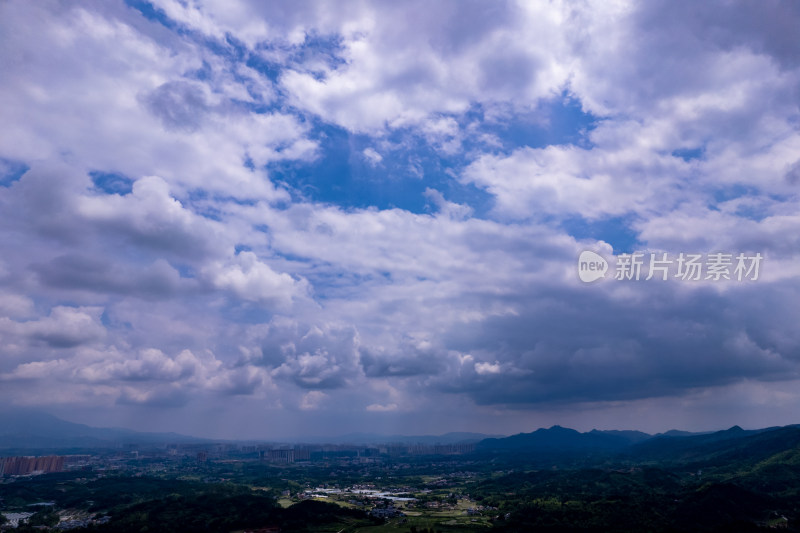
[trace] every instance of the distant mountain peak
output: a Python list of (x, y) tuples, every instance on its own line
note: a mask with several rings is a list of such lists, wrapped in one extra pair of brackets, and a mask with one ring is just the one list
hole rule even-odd
[(522, 433), (502, 439), (488, 439), (479, 443), (479, 448), (488, 449), (508, 449), (534, 451), (602, 450), (623, 449), (635, 442), (639, 442), (651, 436), (640, 432), (630, 431), (604, 431), (594, 430), (583, 433), (570, 428), (565, 428), (559, 425), (554, 425), (549, 428), (541, 428), (530, 433)]
[(0, 449), (11, 450), (35, 450), (77, 448), (102, 448), (115, 447), (123, 443), (133, 443), (140, 444), (174, 442), (201, 442), (205, 440), (171, 433), (148, 433), (119, 428), (100, 428), (67, 421), (45, 412), (27, 408), (0, 408)]
[(531, 433), (522, 433), (502, 439), (487, 439), (477, 444), (478, 451), (500, 453), (533, 454), (538, 457), (555, 457), (570, 454), (577, 456), (597, 453), (610, 455), (623, 454), (627, 457), (634, 457), (658, 460), (684, 460), (688, 457), (698, 460), (702, 458), (718, 458), (718, 453), (736, 454), (740, 448), (746, 447), (753, 456), (766, 457), (789, 446), (800, 445), (800, 427), (793, 426), (746, 430), (737, 425), (729, 429), (713, 432), (694, 433), (672, 430), (665, 433), (654, 435), (628, 430), (593, 430), (583, 433), (559, 426), (537, 430)]

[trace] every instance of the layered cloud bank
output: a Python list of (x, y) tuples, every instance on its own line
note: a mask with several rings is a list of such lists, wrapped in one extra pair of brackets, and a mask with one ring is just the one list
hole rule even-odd
[[(800, 41), (800, 6), (794, 3), (596, 2), (280, 2), (232, 1), (24, 2), (0, 3), (0, 324), (0, 403), (43, 407), (87, 422), (219, 436), (284, 437), (375, 428), (389, 432), (518, 431), (541, 425), (700, 429), (797, 422), (800, 300)], [(762, 254), (758, 280), (671, 279), (579, 281), (576, 259), (584, 249), (609, 257), (627, 253)]]

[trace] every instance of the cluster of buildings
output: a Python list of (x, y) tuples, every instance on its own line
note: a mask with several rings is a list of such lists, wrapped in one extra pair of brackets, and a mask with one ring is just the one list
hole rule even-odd
[(456, 444), (438, 444), (432, 445), (422, 444), (418, 444), (406, 446), (389, 446), (386, 452), (390, 455), (451, 455), (471, 453), (475, 451), (475, 443), (458, 443)]
[(271, 462), (288, 463), (293, 463), (299, 461), (310, 461), (310, 450), (306, 449), (273, 449), (269, 450), (263, 450), (259, 451), (259, 459)]
[[(84, 528), (94, 524), (105, 524), (109, 522), (111, 518), (110, 516), (103, 516), (95, 519), (91, 518), (79, 518), (66, 516), (62, 518), (60, 522), (51, 529), (64, 531), (79, 528)], [(27, 521), (35, 513), (31, 512), (10, 512), (1, 514), (8, 520), (4, 527), (15, 529)], [(49, 529), (43, 526), (35, 526), (40, 529)]]
[(7, 521), (7, 525), (12, 528), (16, 528), (19, 527), (20, 523), (23, 522), (35, 513), (29, 512), (12, 512), (10, 513), (2, 513)]
[(26, 456), (8, 457), (0, 458), (0, 476), (5, 475), (25, 475), (30, 474), (60, 472), (64, 471), (65, 456), (55, 456), (33, 457)]
[(95, 519), (87, 518), (75, 518), (63, 520), (54, 528), (58, 530), (67, 530), (88, 527), (93, 524), (105, 524), (109, 522), (111, 518), (110, 516), (103, 516)]
[(385, 508), (375, 508), (370, 511), (369, 510), (369, 514), (374, 517), (387, 519), (405, 515), (402, 511), (392, 506), (389, 506)]
[(466, 454), (474, 451), (475, 447), (474, 443), (459, 443), (457, 444), (440, 444), (430, 445), (426, 444), (369, 446), (339, 445), (306, 445), (268, 449), (258, 449), (259, 456), (262, 461), (281, 463), (289, 463), (309, 461), (346, 460), (361, 462), (373, 462), (383, 456), (444, 455)]
[(310, 462), (335, 462), (357, 464), (381, 462), (388, 457), (465, 454), (474, 451), (474, 444), (469, 443), (449, 444), (394, 444), (372, 445), (336, 444), (309, 444), (287, 445), (254, 444), (240, 445), (234, 444), (190, 443), (186, 444), (169, 444), (145, 446), (140, 450), (140, 446), (133, 444), (115, 452), (106, 451), (95, 455), (54, 455), (38, 457), (23, 456), (9, 457), (0, 457), (0, 477), (60, 472), (79, 469), (90, 470), (98, 468), (115, 469), (147, 465), (151, 469), (155, 469), (155, 462), (161, 461), (166, 469), (171, 464), (192, 458), (200, 465), (213, 460), (230, 459), (250, 460), (256, 458), (264, 462), (288, 464)]

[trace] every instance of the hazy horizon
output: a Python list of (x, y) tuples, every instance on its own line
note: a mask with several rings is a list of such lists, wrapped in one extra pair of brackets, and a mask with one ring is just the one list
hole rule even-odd
[[(644, 433), (653, 436), (675, 431), (693, 434), (704, 434), (725, 431), (738, 427), (746, 431), (767, 429), (781, 426), (773, 426), (743, 427), (739, 425), (690, 431), (680, 428), (671, 428), (667, 430), (655, 432), (645, 432), (635, 428), (617, 427), (599, 428), (595, 427), (585, 428), (575, 428), (558, 424), (547, 426), (534, 427), (509, 434), (487, 433), (464, 430), (460, 431), (449, 431), (437, 433), (395, 433), (364, 430), (338, 433), (320, 434), (312, 434), (293, 436), (289, 435), (260, 438), (256, 436), (251, 438), (240, 438), (222, 435), (186, 434), (167, 429), (160, 431), (153, 431), (147, 427), (140, 429), (125, 426), (103, 425), (94, 425), (90, 423), (83, 424), (96, 429), (106, 429), (132, 431), (140, 433), (175, 433), (183, 437), (189, 437), (217, 441), (236, 441), (247, 442), (256, 441), (294, 443), (321, 443), (326, 439), (331, 439), (331, 443), (340, 442), (345, 443), (342, 439), (356, 437), (360, 439), (372, 436), (381, 438), (390, 437), (412, 438), (417, 437), (432, 438), (458, 434), (479, 436), (483, 438), (503, 438), (518, 434), (533, 433), (542, 430), (549, 430), (558, 427), (583, 433), (588, 433), (592, 431), (627, 431)], [(55, 416), (61, 420), (71, 423), (80, 424), (84, 423), (69, 418), (55, 415), (50, 412), (37, 409), (21, 409), (20, 413), (27, 417), (39, 415)], [(7, 434), (13, 434), (15, 429), (13, 425), (5, 427)], [(0, 419), (5, 420), (3, 417), (15, 411), (0, 411)], [(18, 416), (13, 418), (18, 421)]]
[(800, 423), (800, 40), (800, 2), (673, 2), (314, 2), (234, 0), (88, 0), (77, 2), (8, 0), (0, 6), (0, 406), (40, 409), (84, 424), (220, 438), (296, 438), (364, 432), (421, 435), (462, 431), (509, 435), (555, 425), (578, 429), (634, 429), (649, 433), (767, 427)]

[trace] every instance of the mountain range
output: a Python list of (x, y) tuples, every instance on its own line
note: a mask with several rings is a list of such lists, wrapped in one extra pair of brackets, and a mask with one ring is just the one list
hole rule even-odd
[[(372, 433), (356, 433), (334, 437), (324, 437), (301, 439), (306, 443), (333, 443), (358, 445), (377, 444), (441, 444), (474, 443), (478, 454), (499, 455), (533, 455), (540, 456), (598, 454), (628, 457), (643, 461), (705, 462), (731, 460), (742, 454), (766, 456), (800, 445), (800, 425), (752, 430), (745, 430), (737, 426), (723, 431), (694, 433), (673, 430), (665, 433), (653, 435), (637, 431), (615, 430), (595, 430), (584, 432), (558, 426), (505, 437), (478, 433), (456, 432), (439, 435), (383, 435)], [(116, 448), (131, 444), (146, 445), (213, 442), (210, 440), (172, 433), (158, 433), (140, 432), (122, 428), (99, 428), (67, 421), (46, 413), (28, 409), (0, 409), (0, 450), (21, 452), (26, 450)]]
[(85, 449), (96, 448), (114, 448), (128, 444), (189, 443), (206, 442), (202, 439), (173, 433), (157, 433), (139, 432), (122, 428), (97, 428), (64, 420), (47, 413), (28, 409), (1, 409), (0, 414), (0, 450), (36, 450), (81, 448)]

